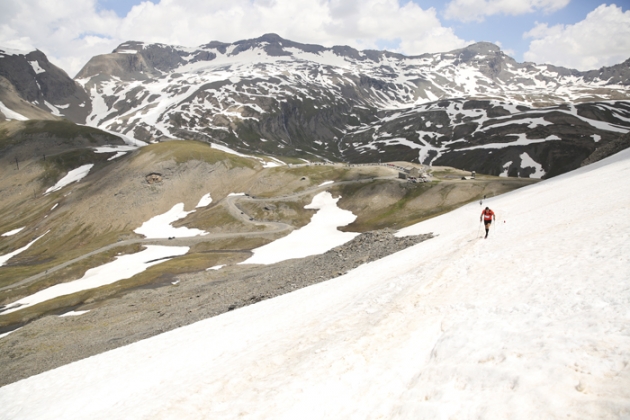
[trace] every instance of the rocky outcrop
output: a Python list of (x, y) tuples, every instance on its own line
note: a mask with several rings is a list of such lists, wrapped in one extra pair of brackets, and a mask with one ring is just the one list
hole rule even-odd
[(630, 133), (624, 135), (610, 141), (601, 147), (598, 148), (581, 163), (581, 166), (585, 166), (596, 162), (630, 147)]

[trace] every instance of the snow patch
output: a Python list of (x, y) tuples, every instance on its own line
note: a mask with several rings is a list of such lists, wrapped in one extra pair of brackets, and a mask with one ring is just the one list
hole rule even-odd
[(28, 62), (31, 66), (36, 74), (44, 73), (45, 71), (44, 69), (40, 67), (39, 63), (35, 60), (36, 61), (28, 61)]
[(48, 233), (50, 231), (47, 231), (47, 232), (40, 236), (35, 239), (23, 247), (16, 250), (10, 253), (0, 256), (0, 266), (4, 266), (6, 262), (13, 257), (23, 252), (29, 248), (36, 242)]
[(107, 159), (109, 161), (116, 159), (119, 157), (121, 157), (127, 154), (127, 152), (117, 152), (117, 153)]
[(47, 189), (44, 194), (48, 194), (52, 192), (57, 191), (66, 186), (74, 182), (78, 182), (82, 179), (87, 176), (90, 170), (95, 164), (87, 164), (79, 167), (71, 171), (65, 176), (61, 179), (53, 186)]
[(269, 244), (253, 250), (253, 256), (239, 264), (270, 264), (294, 258), (302, 258), (307, 256), (321, 254), (335, 247), (344, 244), (360, 234), (352, 232), (341, 232), (337, 228), (352, 223), (357, 217), (349, 211), (340, 209), (336, 204), (341, 197), (334, 199), (329, 192), (323, 192), (316, 195), (311, 203), (303, 208), (308, 209), (317, 209), (318, 211), (312, 218), (308, 225), (292, 232), (288, 235)]
[(196, 207), (196, 208), (200, 208), (205, 207), (212, 203), (211, 193), (208, 193), (201, 197), (201, 198), (199, 202)]
[(12, 110), (7, 107), (0, 101), (0, 112), (4, 115), (6, 119), (10, 120), (14, 120), (23, 121), (30, 119)]
[(10, 331), (0, 334), (0, 338), (1, 338), (5, 337), (14, 332), (17, 331), (23, 327), (19, 327), (21, 328), (17, 328), (11, 331)]
[[(143, 147), (149, 144), (145, 142), (137, 139), (131, 136), (126, 134), (122, 134), (114, 131), (109, 130), (99, 126), (99, 129), (108, 133), (116, 136), (122, 139), (128, 146), (132, 146), (134, 148), (129, 150), (134, 150), (138, 148)], [(119, 151), (123, 151), (124, 146), (104, 146), (107, 147), (118, 147)]]
[(22, 227), (3, 233), (5, 234), (0, 235), (0, 236), (7, 237), (15, 235), (24, 229), (26, 227)]
[(546, 138), (542, 139), (528, 139), (524, 133), (520, 133), (518, 134), (511, 134), (508, 136), (516, 136), (519, 138), (514, 141), (503, 143), (492, 143), (476, 146), (469, 147), (465, 148), (457, 149), (459, 151), (463, 151), (481, 149), (500, 149), (515, 146), (523, 146), (531, 144), (542, 143), (548, 141), (552, 141), (561, 140), (557, 135), (551, 135)]
[(528, 177), (535, 178), (539, 179), (547, 173), (543, 169), (541, 165), (535, 161), (525, 152), (519, 156), (521, 160), (521, 169), (532, 167), (535, 169), (535, 172)]
[(2, 47), (1, 49), (0, 47), (0, 53), (2, 53), (6, 55), (28, 55), (31, 51), (15, 49)]
[(52, 115), (60, 117), (62, 117), (64, 116), (55, 105), (52, 104), (47, 101), (44, 100), (44, 104), (51, 110)]
[(170, 225), (178, 220), (185, 218), (189, 214), (195, 211), (184, 212), (184, 203), (177, 203), (170, 210), (162, 214), (156, 216), (145, 222), (133, 232), (143, 235), (147, 238), (153, 239), (175, 237), (184, 238), (209, 234), (202, 230), (184, 227), (174, 227)]
[(508, 173), (510, 165), (514, 162), (512, 161), (507, 161), (502, 167), (505, 169), (498, 175), (501, 177), (508, 177)]
[(85, 310), (81, 311), (72, 311), (62, 314), (58, 316), (60, 317), (79, 316), (87, 313), (91, 311), (89, 310)]
[(131, 146), (127, 145), (125, 146), (118, 145), (114, 146), (105, 146), (93, 148), (95, 153), (116, 153), (106, 160), (110, 161), (125, 155), (129, 152), (138, 149), (138, 146)]
[(9, 304), (4, 311), (0, 312), (2, 315), (14, 312), (48, 300), (107, 285), (129, 278), (144, 271), (150, 267), (188, 253), (189, 247), (170, 247), (149, 245), (143, 251), (133, 254), (116, 257), (115, 261), (88, 270), (82, 278), (74, 281), (58, 284)]
[(270, 161), (263, 161), (263, 167), (266, 168), (271, 168), (275, 167), (286, 166), (286, 163), (276, 158), (269, 156), (265, 158), (272, 159), (271, 163)]

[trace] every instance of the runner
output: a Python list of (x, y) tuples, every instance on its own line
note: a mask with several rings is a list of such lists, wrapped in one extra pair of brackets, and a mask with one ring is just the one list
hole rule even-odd
[(487, 238), (492, 221), (497, 219), (496, 218), (494, 212), (488, 207), (486, 207), (482, 212), (480, 218), (480, 222), (483, 220), (485, 227), (486, 235), (485, 233), (485, 238)]

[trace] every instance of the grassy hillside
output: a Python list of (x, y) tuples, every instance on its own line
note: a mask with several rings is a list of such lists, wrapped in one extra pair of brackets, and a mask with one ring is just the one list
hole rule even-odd
[[(532, 180), (477, 176), (476, 180), (460, 180), (462, 173), (448, 168), (436, 168), (432, 182), (417, 184), (398, 179), (398, 170), (387, 166), (296, 165), (265, 168), (260, 157), (246, 157), (226, 153), (205, 143), (190, 141), (172, 141), (149, 145), (112, 160), (113, 153), (95, 154), (93, 148), (114, 139), (79, 126), (73, 127), (65, 122), (31, 122), (20, 125), (0, 125), (3, 141), (0, 156), (0, 192), (4, 195), (0, 207), (0, 234), (24, 226), (17, 236), (0, 237), (0, 256), (14, 251), (46, 232), (45, 236), (0, 268), (0, 305), (9, 303), (55, 284), (79, 279), (89, 269), (113, 260), (120, 255), (138, 252), (147, 243), (190, 247), (188, 254), (154, 266), (140, 274), (114, 284), (49, 301), (11, 314), (0, 315), (0, 329), (83, 304), (121, 297), (127, 290), (168, 284), (182, 274), (200, 272), (211, 266), (237, 263), (249, 257), (250, 250), (270, 242), (308, 223), (315, 211), (303, 209), (316, 193), (327, 190), (340, 199), (338, 205), (358, 216), (356, 221), (342, 230), (360, 232), (384, 228), (399, 228), (439, 214), (486, 195), (491, 196), (528, 184)], [(151, 218), (166, 212), (179, 203), (183, 203), (185, 211), (195, 211), (172, 225), (206, 230), (210, 235), (186, 239), (147, 241), (133, 231)], [(69, 171), (87, 163), (95, 164), (87, 177), (50, 194), (43, 193)], [(200, 198), (210, 192), (213, 202), (206, 207), (195, 209)], [(21, 153), (19, 168), (10, 164), (15, 152)], [(232, 193), (246, 193), (250, 198), (228, 199)], [(44, 160), (42, 150), (50, 151)]]

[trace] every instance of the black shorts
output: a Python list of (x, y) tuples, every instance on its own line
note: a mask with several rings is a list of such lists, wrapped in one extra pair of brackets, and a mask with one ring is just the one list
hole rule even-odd
[(490, 224), (492, 223), (492, 219), (488, 220), (484, 220), (484, 224)]

